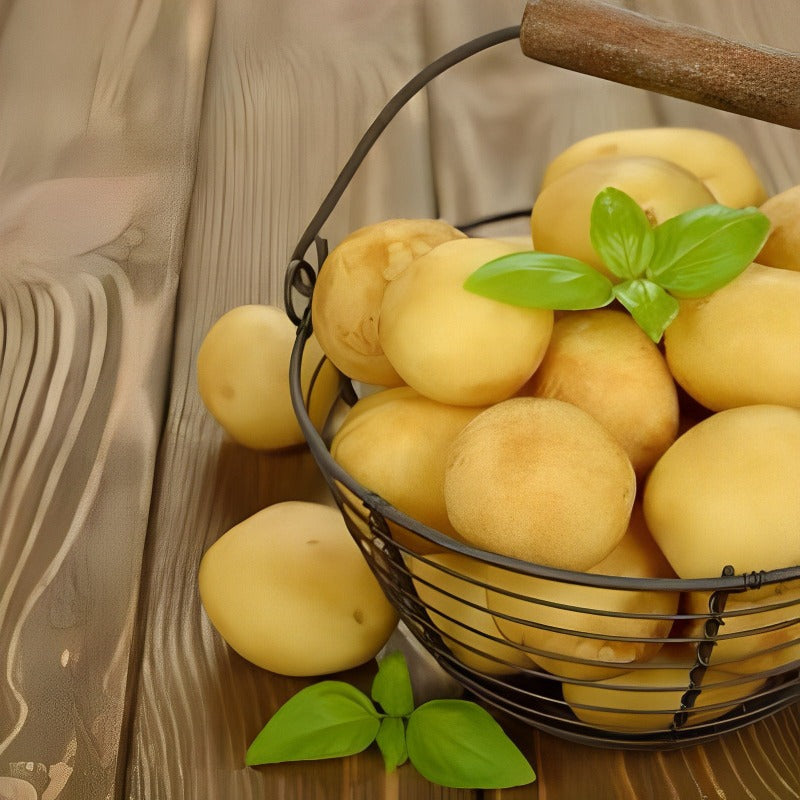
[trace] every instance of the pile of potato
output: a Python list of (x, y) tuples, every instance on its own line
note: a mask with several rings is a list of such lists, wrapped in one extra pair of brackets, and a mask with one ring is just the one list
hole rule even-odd
[[(800, 193), (797, 187), (769, 199), (749, 159), (736, 144), (717, 134), (692, 129), (652, 129), (606, 133), (574, 144), (549, 165), (531, 215), (532, 242), (470, 237), (438, 220), (389, 220), (357, 230), (333, 248), (321, 269), (311, 304), (315, 337), (332, 364), (371, 390), (349, 412), (330, 443), (331, 454), (355, 479), (411, 517), (482, 550), (555, 568), (637, 578), (713, 578), (728, 564), (738, 573), (800, 565)], [(586, 723), (608, 729), (647, 730), (669, 727), (696, 653), (678, 640), (701, 636), (708, 595), (645, 590), (602, 589), (533, 578), (440, 549), (397, 528), (418, 593), (456, 658), (476, 669), (497, 675), (535, 666), (563, 681), (564, 698)], [(525, 248), (576, 257), (603, 270), (588, 236), (592, 199), (607, 185), (623, 190), (636, 200), (654, 226), (683, 211), (716, 202), (733, 207), (759, 206), (772, 222), (771, 234), (758, 259), (734, 280), (708, 297), (680, 301), (680, 312), (656, 346), (620, 306), (576, 313), (517, 307), (469, 293), (462, 284), (482, 263)], [(692, 723), (718, 716), (764, 683), (735, 677), (800, 662), (800, 583), (795, 581), (730, 598), (725, 633), (767, 627), (765, 631), (722, 640), (715, 648)], [(652, 686), (657, 692), (619, 691), (619, 685)], [(646, 713), (626, 713), (638, 701)]]

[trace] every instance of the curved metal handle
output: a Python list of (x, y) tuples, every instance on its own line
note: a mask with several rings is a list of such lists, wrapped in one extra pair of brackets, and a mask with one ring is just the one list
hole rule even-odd
[(571, 70), (793, 128), (800, 128), (800, 54), (733, 41), (697, 27), (665, 21), (593, 0), (529, 0), (524, 11), (520, 39), (523, 53), (533, 59)]

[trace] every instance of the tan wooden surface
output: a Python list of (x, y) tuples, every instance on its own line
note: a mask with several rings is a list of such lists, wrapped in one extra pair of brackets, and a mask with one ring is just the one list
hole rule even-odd
[[(433, 57), (477, 34), (521, 21), (522, 0), (323, 0), (307, 3), (189, 0), (185, 2), (78, 0), (71, 4), (6, 0), (0, 13), (0, 798), (55, 800), (157, 800), (399, 798), (457, 800), (701, 798), (800, 799), (800, 723), (797, 706), (713, 744), (664, 753), (636, 753), (580, 747), (507, 721), (507, 728), (537, 769), (538, 782), (522, 789), (482, 793), (431, 786), (407, 765), (387, 776), (377, 751), (338, 761), (246, 769), (243, 751), (273, 711), (308, 681), (275, 676), (246, 663), (223, 644), (201, 612), (195, 576), (202, 553), (225, 529), (280, 498), (324, 498), (323, 483), (306, 451), (258, 454), (230, 443), (206, 413), (197, 394), (193, 360), (207, 328), (230, 307), (247, 302), (281, 303), (283, 269), (297, 238), (362, 132), (389, 96)], [(746, 148), (771, 193), (800, 183), (800, 133), (537, 64), (510, 42), (443, 75), (391, 124), (323, 232), (333, 241), (360, 225), (390, 216), (440, 216), (455, 222), (530, 204), (547, 160), (576, 138), (607, 129), (657, 124), (697, 125), (728, 134)], [(800, 22), (796, 0), (628, 0), (623, 5), (756, 43), (797, 50)], [(374, 668), (367, 665), (343, 676), (366, 688)]]

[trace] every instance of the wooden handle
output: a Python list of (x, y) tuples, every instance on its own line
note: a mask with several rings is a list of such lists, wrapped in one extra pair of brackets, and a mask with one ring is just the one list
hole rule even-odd
[(523, 53), (533, 59), (590, 75), (793, 128), (800, 128), (800, 55), (763, 46), (746, 45), (692, 26), (664, 21), (593, 0), (529, 0), (524, 11), (520, 39)]

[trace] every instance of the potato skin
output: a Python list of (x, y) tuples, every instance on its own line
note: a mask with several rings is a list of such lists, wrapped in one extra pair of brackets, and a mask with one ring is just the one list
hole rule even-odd
[(573, 404), (588, 412), (618, 440), (628, 455), (638, 476), (644, 475), (676, 438), (679, 421), (679, 408), (676, 387), (665, 361), (658, 348), (627, 313), (604, 309), (590, 311), (565, 313), (556, 320), (548, 349), (540, 366), (519, 394), (559, 399)]
[[(196, 366), (199, 393), (208, 411), (235, 441), (248, 448), (259, 450), (274, 450), (302, 444), (304, 439), (291, 402), (289, 382), (289, 362), (297, 331), (282, 309), (274, 306), (251, 304), (233, 308), (220, 317), (208, 331), (198, 351)], [(339, 373), (329, 361), (325, 360), (315, 381), (308, 414), (317, 431), (321, 429), (338, 394), (340, 383)], [(314, 336), (307, 341), (301, 372), (301, 383), (306, 393), (323, 354)]]
[(797, 477), (800, 473), (800, 410), (778, 405), (753, 405), (721, 411), (698, 423), (677, 439), (651, 471), (644, 488), (643, 505), (648, 528), (680, 578), (717, 578), (727, 564), (737, 573), (782, 568), (800, 563), (800, 493), (797, 488)]
[(316, 335), (323, 350), (337, 367), (350, 378), (371, 384), (390, 387), (402, 384), (402, 380), (384, 355), (378, 337), (380, 308), (386, 284), (397, 277), (413, 260), (444, 241), (466, 237), (463, 233), (443, 221), (424, 219), (391, 219), (362, 227), (348, 235), (328, 255), (319, 272), (312, 298), (312, 317)]
[(445, 500), (450, 521), (464, 540), (479, 548), (547, 566), (579, 570), (589, 568), (608, 555), (623, 537), (628, 525), (636, 491), (636, 479), (631, 463), (621, 446), (595, 419), (578, 407), (556, 399), (517, 397), (492, 406), (480, 413), (455, 439), (449, 451), (445, 480)]
[(667, 363), (676, 381), (700, 404), (713, 411), (753, 404), (778, 404), (800, 407), (800, 359), (797, 354), (800, 336), (800, 273), (753, 263), (732, 281), (705, 298), (680, 300), (680, 312), (665, 331), (664, 344)]
[(586, 161), (602, 158), (626, 156), (648, 156), (661, 158), (679, 165), (699, 178), (708, 188), (718, 203), (735, 208), (760, 205), (768, 196), (752, 164), (740, 146), (725, 136), (707, 130), (675, 127), (659, 127), (609, 131), (580, 140), (566, 149), (550, 162), (544, 176), (542, 186), (546, 186), (566, 171)]
[(584, 162), (565, 172), (542, 189), (536, 198), (531, 215), (531, 231), (535, 250), (573, 257), (589, 264), (604, 274), (617, 280), (604, 265), (591, 243), (590, 234), (591, 208), (597, 194), (607, 187), (611, 186), (627, 193), (641, 206), (651, 223), (655, 225), (688, 210), (714, 203), (714, 196), (696, 176), (674, 163), (656, 157), (628, 157), (605, 158)]
[(373, 658), (387, 641), (398, 619), (336, 508), (297, 500), (271, 505), (228, 530), (204, 553), (197, 580), (201, 599), (209, 619), (226, 642), (243, 657), (266, 670), (290, 676), (317, 676), (355, 667)]
[(480, 296), (466, 290), (463, 285), (470, 274), (488, 261), (519, 251), (519, 247), (499, 240), (469, 238), (443, 243), (415, 261), (386, 287), (381, 310), (379, 337), (385, 354), (406, 383), (424, 395), (442, 403), (467, 406), (483, 406), (509, 398), (525, 383), (540, 363), (550, 338), (554, 312), (545, 309), (517, 307)]
[(773, 267), (800, 271), (800, 185), (797, 185), (769, 198), (760, 206), (760, 210), (769, 218), (772, 227), (768, 238), (755, 260), (760, 264)]

